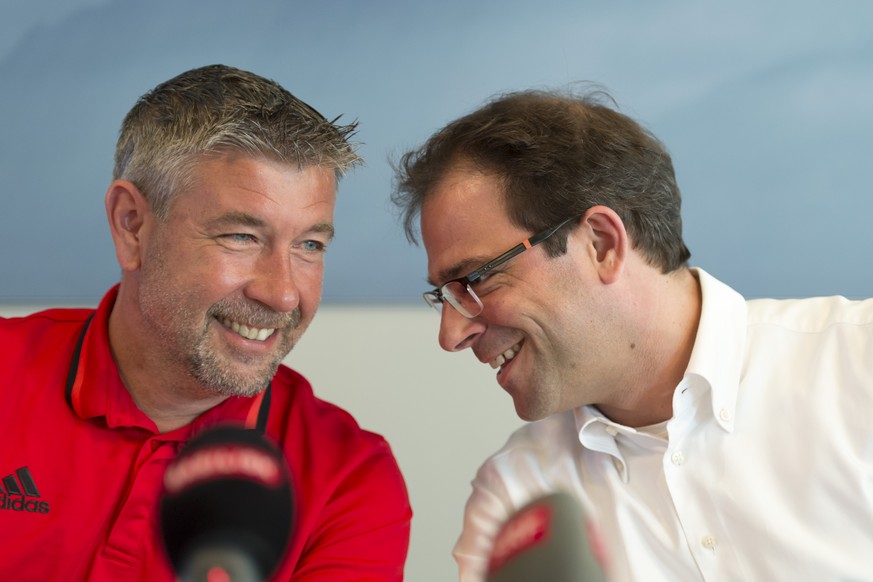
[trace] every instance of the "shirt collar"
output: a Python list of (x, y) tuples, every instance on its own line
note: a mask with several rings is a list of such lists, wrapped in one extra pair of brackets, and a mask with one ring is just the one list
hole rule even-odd
[[(80, 338), (81, 346), (73, 353), (67, 385), (67, 401), (78, 416), (84, 419), (104, 418), (108, 428), (136, 427), (157, 434), (158, 430), (154, 422), (138, 409), (122, 380), (110, 348), (108, 334), (108, 319), (117, 296), (118, 288), (117, 284), (104, 297), (91, 318), (85, 322)], [(253, 397), (230, 397), (198, 417), (189, 425), (162, 435), (168, 440), (186, 440), (207, 427), (220, 423), (233, 422), (264, 431), (269, 410), (271, 389), (268, 385), (265, 390)]]
[(712, 411), (714, 419), (725, 431), (732, 432), (735, 420), (737, 391), (739, 385), (745, 344), (747, 309), (744, 297), (700, 268), (692, 268), (692, 273), (696, 275), (700, 283), (702, 296), (702, 308), (697, 334), (685, 375), (685, 380), (694, 385), (705, 383), (710, 389)]
[(634, 431), (633, 428), (623, 426), (609, 419), (593, 406), (584, 406), (574, 410), (574, 416), (577, 428), (579, 441), (585, 448), (610, 455), (616, 468), (624, 482), (628, 482), (628, 472), (626, 462), (618, 446), (615, 437), (620, 431)]

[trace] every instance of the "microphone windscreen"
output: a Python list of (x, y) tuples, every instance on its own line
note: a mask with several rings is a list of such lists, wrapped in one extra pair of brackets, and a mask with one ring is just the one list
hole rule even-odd
[(534, 500), (513, 514), (501, 527), (497, 534), (489, 561), (486, 582), (518, 582), (535, 580), (539, 582), (602, 582), (607, 579), (604, 572), (605, 556), (600, 541), (577, 500), (567, 493), (557, 492)]
[(293, 502), (290, 473), (282, 453), (258, 432), (234, 426), (221, 426), (203, 432), (188, 443), (168, 467), (164, 475), (164, 489), (159, 506), (160, 530), (166, 552), (173, 567), (183, 580), (200, 580), (199, 575), (191, 572), (216, 567), (227, 569), (253, 570), (254, 574), (230, 579), (265, 580), (278, 565), (284, 555), (291, 535), (293, 517)]

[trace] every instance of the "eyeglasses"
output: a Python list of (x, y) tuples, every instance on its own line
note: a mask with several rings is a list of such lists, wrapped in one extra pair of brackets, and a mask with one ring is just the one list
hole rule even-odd
[(459, 312), (467, 318), (473, 318), (479, 315), (483, 309), (483, 305), (480, 299), (472, 289), (471, 285), (492, 270), (536, 245), (546, 240), (554, 234), (562, 227), (580, 217), (574, 216), (556, 225), (534, 235), (515, 246), (504, 253), (463, 277), (451, 280), (437, 288), (423, 294), (424, 300), (438, 312), (442, 311), (443, 304), (446, 300)]

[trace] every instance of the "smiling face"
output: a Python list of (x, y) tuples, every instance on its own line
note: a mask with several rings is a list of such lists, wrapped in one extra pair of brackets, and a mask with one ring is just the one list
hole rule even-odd
[(136, 289), (137, 344), (143, 346), (152, 367), (179, 378), (179, 384), (195, 383), (205, 393), (225, 395), (252, 395), (263, 389), (312, 319), (321, 300), (324, 253), (332, 237), (335, 196), (334, 170), (315, 166), (302, 168), (242, 156), (206, 158), (199, 166), (193, 188), (176, 195), (165, 223), (148, 216), (141, 229), (140, 267), (124, 274)]
[[(447, 304), (442, 309), (439, 343), (445, 350), (454, 351), (470, 348), (479, 360), (497, 369), (497, 382), (512, 396), (517, 413), (522, 419), (533, 420), (581, 405), (597, 402), (603, 395), (599, 387), (614, 359), (609, 355), (610, 314), (596, 268), (589, 251), (594, 245), (586, 245), (585, 227), (577, 226), (568, 239), (568, 253), (550, 258), (541, 244), (519, 255), (472, 286), (485, 307), (476, 318), (466, 318)], [(429, 279), (436, 285), (463, 276), (534, 234), (511, 223), (505, 208), (501, 183), (495, 176), (462, 167), (449, 171), (426, 199), (421, 212), (422, 239), (427, 252)]]

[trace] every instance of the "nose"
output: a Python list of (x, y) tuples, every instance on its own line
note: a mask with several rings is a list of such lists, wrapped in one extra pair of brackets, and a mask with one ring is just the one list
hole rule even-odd
[(263, 255), (258, 259), (255, 273), (246, 289), (246, 296), (260, 303), (277, 312), (285, 313), (296, 309), (300, 302), (300, 292), (292, 264), (292, 258), (288, 252), (274, 251)]
[(473, 318), (467, 318), (446, 302), (442, 307), (439, 335), (439, 343), (444, 350), (452, 352), (460, 351), (471, 346), (477, 337), (484, 332), (486, 326), (481, 316)]

